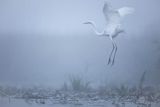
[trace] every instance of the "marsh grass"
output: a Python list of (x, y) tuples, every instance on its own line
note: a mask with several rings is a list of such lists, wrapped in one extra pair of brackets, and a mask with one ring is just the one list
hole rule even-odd
[(86, 91), (86, 92), (90, 90), (91, 89), (90, 84), (90, 82), (88, 81), (84, 81), (81, 77), (77, 76), (70, 76), (69, 81), (71, 88), (71, 90), (76, 91)]

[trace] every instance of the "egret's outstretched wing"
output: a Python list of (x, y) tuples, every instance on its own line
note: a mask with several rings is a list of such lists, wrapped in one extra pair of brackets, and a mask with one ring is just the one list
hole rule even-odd
[(104, 6), (103, 7), (103, 12), (105, 17), (107, 18), (108, 16), (108, 12), (110, 11), (110, 7), (108, 3), (109, 2), (105, 2)]
[(123, 7), (119, 9), (118, 8), (119, 15), (122, 17), (127, 16), (125, 15), (132, 14), (134, 12), (134, 8), (128, 7)]
[(116, 25), (120, 23), (120, 16), (118, 11), (113, 9), (106, 1), (103, 8), (103, 13), (105, 17), (106, 21), (108, 25)]

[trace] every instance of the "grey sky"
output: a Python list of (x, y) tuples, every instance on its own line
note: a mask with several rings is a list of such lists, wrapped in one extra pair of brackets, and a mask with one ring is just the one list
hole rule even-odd
[[(157, 48), (159, 43), (155, 45), (152, 41), (159, 39), (160, 33), (158, 29), (160, 25), (160, 16), (157, 11), (160, 10), (159, 4), (160, 4), (159, 0), (110, 0), (110, 2), (116, 9), (125, 6), (129, 6), (135, 8), (135, 13), (126, 17), (123, 22), (123, 26), (126, 31), (126, 34), (122, 35), (116, 39), (118, 46), (118, 51), (115, 66), (109, 68), (106, 64), (108, 56), (112, 46), (108, 38), (100, 38), (96, 36), (90, 27), (82, 24), (84, 22), (88, 20), (94, 20), (99, 30), (102, 30), (105, 24), (105, 20), (102, 12), (103, 0), (0, 0), (0, 66), (0, 84), (14, 84), (18, 85), (27, 84), (33, 84), (51, 85), (56, 86), (66, 80), (70, 74), (78, 74), (84, 78), (88, 79), (93, 83), (107, 82), (116, 83), (136, 83), (141, 74), (144, 70), (148, 70), (152, 77), (149, 77), (151, 81), (156, 81), (154, 77), (158, 74), (160, 74), (155, 65), (159, 56)], [(88, 66), (88, 72), (85, 71), (86, 66)]]
[[(34, 32), (35, 33), (52, 33), (50, 34), (61, 33), (65, 34), (68, 33), (72, 34), (75, 33), (82, 33), (87, 32), (86, 28), (83, 27), (82, 22), (83, 22), (89, 19), (93, 20), (97, 23), (99, 28), (103, 28), (103, 27), (105, 20), (104, 20), (102, 12), (103, 0), (57, 0), (24, 0), (1, 0), (0, 3), (1, 7), (0, 8), (0, 13), (1, 15), (0, 20), (1, 26), (0, 24), (1, 32), (3, 32), (30, 33)], [(123, 6), (129, 6), (134, 7), (136, 11), (135, 14), (126, 18), (125, 25), (135, 31), (139, 31), (139, 27), (143, 27), (155, 20), (159, 20), (159, 15), (157, 15), (158, 6), (158, 0), (140, 0), (142, 1), (136, 0), (110, 0), (111, 4), (116, 8), (119, 8)]]

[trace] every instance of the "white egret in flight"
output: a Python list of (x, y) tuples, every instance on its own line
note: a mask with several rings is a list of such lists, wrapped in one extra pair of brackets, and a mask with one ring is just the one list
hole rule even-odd
[[(88, 24), (92, 25), (93, 30), (95, 31), (96, 35), (100, 36), (104, 36), (109, 37), (110, 41), (111, 40), (113, 47), (111, 52), (109, 56), (108, 64), (110, 64), (110, 62), (113, 65), (114, 63), (115, 58), (117, 50), (117, 46), (114, 40), (112, 39), (116, 37), (121, 33), (125, 31), (121, 28), (121, 21), (123, 17), (134, 12), (134, 9), (129, 7), (123, 7), (119, 9), (114, 9), (107, 3), (109, 2), (105, 2), (103, 9), (103, 13), (105, 17), (106, 21), (106, 26), (102, 32), (99, 32), (96, 28), (95, 23), (92, 21), (85, 22), (84, 24)], [(112, 59), (112, 63), (111, 62), (111, 58)], [(112, 58), (113, 57), (113, 60)]]

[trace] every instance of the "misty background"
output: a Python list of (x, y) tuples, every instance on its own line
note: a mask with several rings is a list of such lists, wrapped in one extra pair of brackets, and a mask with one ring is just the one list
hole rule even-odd
[(135, 8), (134, 14), (127, 16), (123, 21), (123, 27), (127, 33), (121, 35), (115, 39), (118, 46), (118, 50), (114, 66), (108, 66), (107, 63), (110, 52), (112, 48), (112, 45), (109, 39), (104, 37), (99, 37), (92, 31), (91, 27), (83, 24), (83, 22), (90, 20), (95, 21), (99, 30), (102, 30), (105, 25), (105, 20), (102, 11), (102, 9), (104, 2), (103, 0), (0, 0), (0, 85), (11, 85), (22, 86), (37, 85), (58, 87), (62, 85), (64, 81), (68, 81), (69, 75), (78, 75), (85, 80), (90, 81), (92, 85), (109, 84), (129, 84), (134, 85), (138, 83), (141, 76), (144, 71), (147, 71), (147, 75), (146, 84), (156, 85), (160, 85), (160, 32), (160, 15), (158, 12), (160, 9), (160, 0), (110, 0), (110, 2), (114, 8), (119, 8), (125, 6), (129, 6)]

